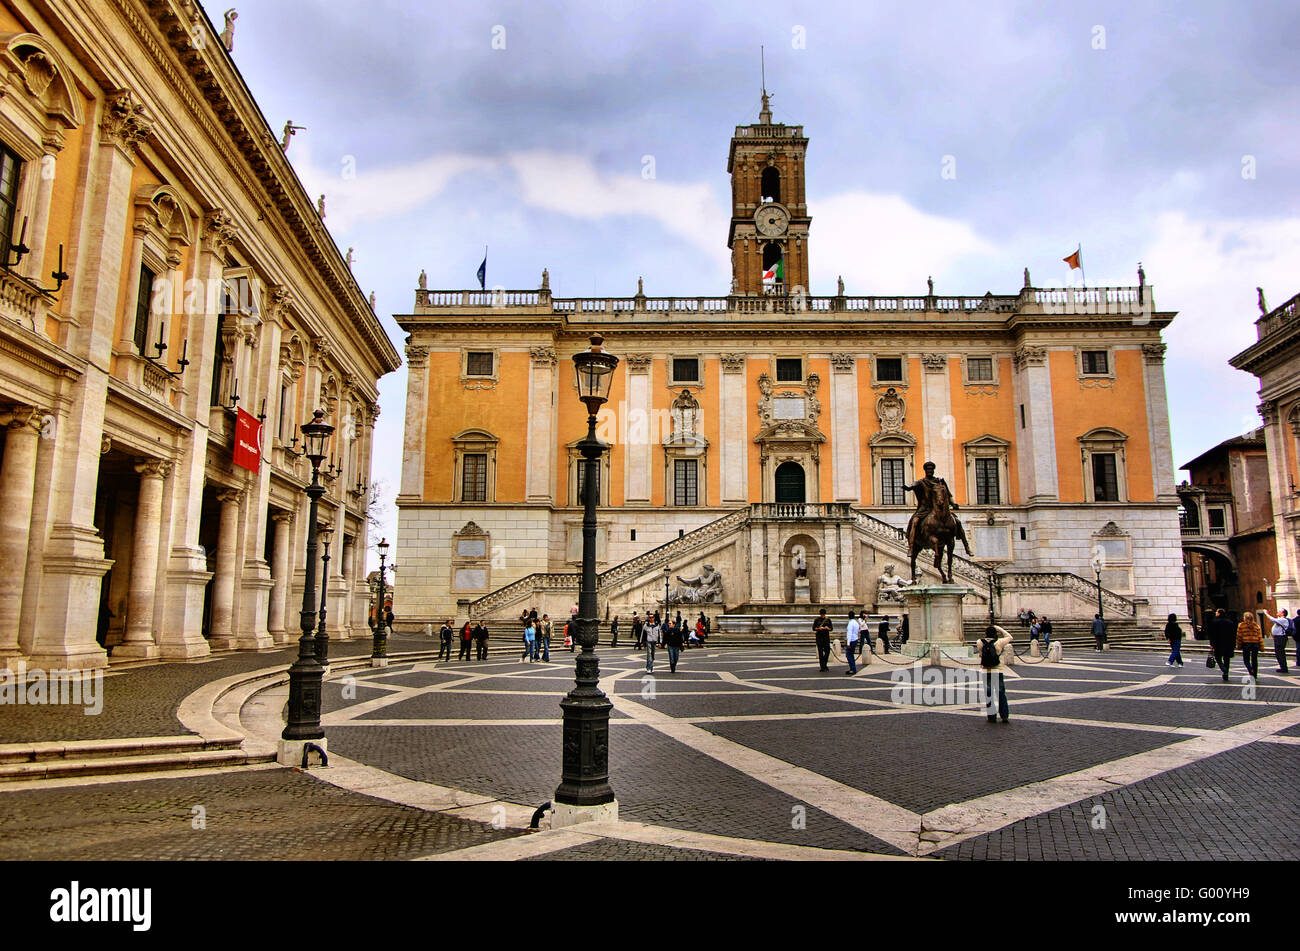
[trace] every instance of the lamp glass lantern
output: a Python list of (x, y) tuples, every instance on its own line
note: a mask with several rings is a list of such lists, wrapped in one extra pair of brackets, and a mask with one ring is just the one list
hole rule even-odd
[(614, 371), (619, 361), (617, 357), (603, 350), (603, 335), (594, 332), (590, 338), (590, 349), (575, 354), (573, 358), (579, 398), (587, 405), (589, 412), (594, 415), (597, 408), (608, 400), (613, 378)]
[(376, 546), (382, 562), (386, 557), (389, 547), (389, 545), (383, 537)]
[(324, 421), (324, 413), (320, 410), (315, 410), (312, 422), (303, 424), (301, 428), (304, 439), (304, 452), (312, 462), (313, 468), (318, 469), (321, 461), (326, 455), (325, 449), (327, 441), (334, 431), (334, 427)]

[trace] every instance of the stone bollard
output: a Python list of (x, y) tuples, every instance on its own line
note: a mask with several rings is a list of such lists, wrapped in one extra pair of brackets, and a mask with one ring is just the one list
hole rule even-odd
[(431, 623), (426, 623), (424, 628), (424, 632), (425, 636), (429, 637), (433, 637), (433, 631)]
[(870, 641), (871, 647), (871, 653), (878, 656), (883, 656), (883, 644), (879, 638), (876, 638)]
[(1050, 647), (1048, 651), (1048, 658), (1049, 662), (1058, 663), (1062, 660), (1062, 648), (1060, 642), (1055, 642)]
[(1042, 657), (1039, 640), (1035, 639), (1031, 640), (1030, 649), (1030, 656), (1034, 658)]
[(1011, 667), (1015, 665), (1017, 660), (1013, 644), (1008, 644), (1003, 650), (1000, 655), (1000, 660), (1003, 666)]

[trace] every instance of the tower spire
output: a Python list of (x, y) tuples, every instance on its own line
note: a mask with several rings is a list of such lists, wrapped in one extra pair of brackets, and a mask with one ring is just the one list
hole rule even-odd
[(761, 68), (762, 90), (761, 96), (762, 106), (759, 117), (760, 124), (771, 124), (772, 116), (770, 108), (770, 97), (766, 89), (765, 80), (765, 49), (761, 44), (760, 48)]

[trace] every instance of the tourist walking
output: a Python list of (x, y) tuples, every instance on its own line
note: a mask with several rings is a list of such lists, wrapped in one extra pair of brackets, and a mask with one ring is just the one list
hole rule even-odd
[(451, 623), (451, 619), (446, 619), (440, 630), (440, 648), (437, 660), (443, 660), (445, 654), (445, 660), (450, 662), (451, 656), (451, 648), (454, 637), (454, 629)]
[(549, 653), (549, 649), (552, 633), (553, 633), (552, 624), (547, 614), (543, 614), (539, 633), (541, 641), (542, 661), (550, 663)]
[[(1013, 641), (1010, 633), (999, 637), (998, 629), (991, 625), (986, 628), (985, 635), (977, 641), (981, 667), (983, 671), (984, 707), (988, 723), (995, 723), (999, 716), (1004, 724), (1009, 722), (1009, 707), (1006, 695), (1004, 675), (1001, 669), (1001, 652)], [(996, 702), (993, 696), (996, 684)]]
[(887, 615), (881, 622), (879, 632), (879, 636), (882, 643), (884, 654), (888, 655), (891, 651), (891, 646), (889, 638), (890, 622)]
[(1039, 641), (1041, 637), (1041, 628), (1039, 623), (1036, 621), (1029, 625), (1029, 635), (1031, 643), (1035, 641)]
[[(858, 616), (859, 624), (859, 636), (857, 644), (857, 654), (860, 659), (863, 655), (864, 645), (870, 641), (870, 627), (868, 621), (868, 615), (865, 609), (860, 611)], [(869, 655), (866, 661), (864, 661), (864, 665), (871, 663)]]
[(388, 636), (392, 636), (393, 632), (394, 614), (391, 605), (385, 608), (384, 619)]
[(658, 612), (656, 612), (652, 619), (648, 618), (642, 629), (642, 638), (646, 653), (646, 670), (652, 672), (654, 668), (655, 651), (661, 635), (661, 627)]
[(477, 661), (486, 661), (488, 657), (488, 646), (489, 632), (486, 624), (480, 620), (474, 631), (474, 639), (476, 646)]
[(1039, 630), (1043, 640), (1043, 645), (1044, 649), (1050, 648), (1052, 628), (1050, 620), (1044, 615), (1038, 622)]
[(639, 616), (638, 612), (634, 612), (632, 623), (632, 635), (634, 639), (634, 649), (641, 650), (642, 644), (644, 622)]
[(467, 620), (460, 633), (460, 646), (458, 656), (458, 660), (463, 660), (467, 661), (471, 660), (471, 656), (472, 634), (473, 630), (471, 622)]
[(1094, 615), (1094, 619), (1091, 626), (1091, 632), (1095, 640), (1095, 651), (1103, 651), (1106, 640), (1106, 624), (1100, 613)]
[(536, 636), (535, 626), (530, 622), (524, 627), (524, 651), (521, 660), (527, 660), (531, 663), (536, 660), (535, 642)]
[(819, 617), (815, 619), (813, 627), (818, 653), (820, 671), (825, 672), (829, 671), (828, 663), (831, 651), (831, 634), (833, 627), (831, 620), (827, 616), (827, 611), (823, 607), (820, 611)]
[(1206, 665), (1212, 667), (1217, 664), (1222, 672), (1222, 681), (1229, 681), (1230, 666), (1235, 650), (1236, 627), (1223, 609), (1219, 608), (1207, 627), (1207, 632), (1214, 662)]
[(1243, 661), (1251, 678), (1257, 681), (1258, 677), (1258, 655), (1263, 639), (1261, 629), (1253, 613), (1248, 611), (1243, 614), (1242, 620), (1237, 627), (1237, 647), (1241, 650)]
[(1285, 675), (1289, 673), (1286, 651), (1287, 642), (1291, 631), (1292, 622), (1288, 617), (1287, 609), (1281, 609), (1279, 617), (1274, 617), (1263, 611), (1266, 618), (1272, 623), (1271, 634), (1273, 638), (1275, 655), (1278, 665), (1278, 672)]
[(616, 648), (617, 646), (619, 620), (619, 616), (615, 615), (610, 625), (611, 635), (611, 648)]
[(1167, 662), (1167, 666), (1183, 667), (1184, 665), (1181, 655), (1180, 648), (1183, 632), (1176, 618), (1176, 614), (1170, 613), (1163, 633), (1171, 646), (1171, 653)]
[(902, 618), (899, 640), (899, 644), (905, 644), (909, 641), (910, 634), (909, 615), (905, 613)]
[(857, 671), (855, 659), (860, 635), (861, 625), (857, 617), (853, 612), (849, 612), (846, 633), (846, 651), (849, 667), (845, 675), (855, 675)]
[(664, 642), (669, 656), (670, 672), (675, 672), (684, 641), (683, 624), (673, 624), (665, 636)]

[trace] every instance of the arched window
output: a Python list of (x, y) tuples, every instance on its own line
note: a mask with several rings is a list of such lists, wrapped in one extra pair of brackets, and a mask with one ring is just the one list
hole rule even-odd
[(775, 471), (775, 502), (780, 503), (802, 503), (806, 502), (805, 489), (805, 473), (803, 467), (795, 462), (790, 461), (781, 464)]
[(780, 172), (773, 166), (769, 166), (762, 171), (761, 182), (761, 197), (763, 202), (781, 202), (780, 183)]
[(765, 271), (772, 268), (783, 256), (783, 249), (780, 244), (774, 242), (770, 242), (764, 246), (763, 253), (763, 267)]

